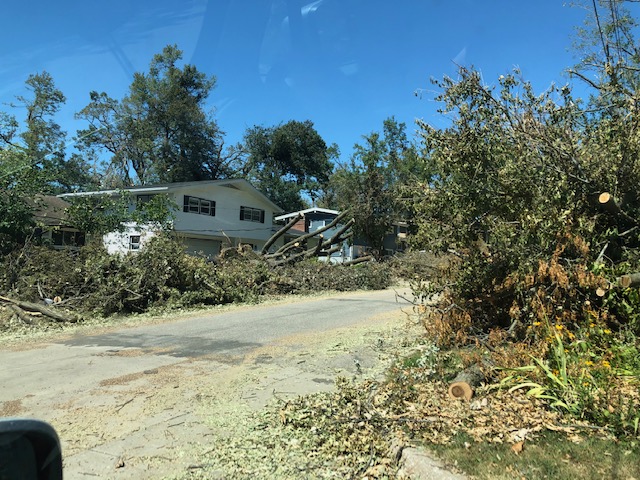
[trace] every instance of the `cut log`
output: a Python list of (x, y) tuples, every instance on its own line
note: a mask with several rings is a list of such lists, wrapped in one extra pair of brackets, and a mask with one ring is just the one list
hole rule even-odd
[(34, 324), (31, 318), (20, 308), (16, 305), (12, 304), (9, 304), (8, 307), (17, 317), (19, 320), (26, 324), (30, 325)]
[(602, 206), (613, 210), (617, 210), (619, 208), (618, 207), (615, 202), (614, 197), (608, 192), (603, 192), (598, 196), (598, 201)]
[(43, 306), (34, 303), (17, 300), (2, 296), (0, 296), (0, 301), (12, 304), (17, 306), (21, 309), (27, 311), (35, 312), (39, 312), (48, 317), (56, 321), (61, 322), (68, 322), (73, 323), (77, 322), (77, 318), (57, 312)]
[(618, 278), (618, 283), (621, 287), (625, 288), (629, 288), (636, 287), (640, 286), (640, 273), (635, 273), (631, 274), (624, 275)]
[(638, 220), (632, 217), (622, 210), (621, 206), (609, 192), (603, 192), (598, 196), (598, 201), (602, 208), (613, 215), (617, 215), (623, 222), (623, 223), (631, 226), (633, 225), (637, 226), (639, 224)]
[(475, 387), (479, 386), (485, 379), (485, 376), (479, 366), (475, 364), (458, 373), (449, 386), (448, 392), (450, 397), (453, 399), (462, 399), (468, 401), (470, 401), (473, 396)]
[(373, 256), (368, 255), (370, 256), (365, 256), (354, 259), (349, 261), (343, 262), (344, 267), (345, 266), (350, 266), (362, 263), (368, 262), (373, 260)]

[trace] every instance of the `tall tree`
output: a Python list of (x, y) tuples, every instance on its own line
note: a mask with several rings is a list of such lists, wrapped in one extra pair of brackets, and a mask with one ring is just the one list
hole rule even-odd
[[(30, 75), (25, 83), (28, 94), (17, 97), (17, 106), (26, 111), (26, 117), (21, 121), (11, 114), (0, 113), (0, 149), (4, 150), (3, 161), (14, 164), (13, 188), (23, 188), (25, 194), (42, 193), (58, 193), (67, 191), (90, 182), (86, 164), (77, 156), (68, 157), (66, 153), (66, 134), (55, 120), (55, 116), (66, 101), (64, 94), (57, 88), (51, 75), (45, 72)], [(16, 157), (17, 151), (24, 154)], [(10, 171), (5, 171), (5, 175), (10, 175)]]
[(52, 194), (64, 192), (86, 185), (91, 181), (85, 162), (77, 156), (68, 157), (65, 151), (66, 134), (55, 120), (55, 116), (65, 101), (63, 93), (57, 88), (50, 74), (44, 72), (30, 75), (25, 83), (27, 94), (17, 97), (17, 104), (12, 107), (24, 109), (26, 115), (24, 119), (19, 120), (12, 114), (0, 112), (0, 253), (5, 253), (19, 246), (33, 229), (32, 204), (25, 202), (25, 199), (32, 199), (38, 194)]
[(153, 182), (173, 182), (216, 179), (228, 175), (229, 167), (221, 155), (222, 135), (212, 114), (206, 108), (206, 102), (215, 84), (215, 77), (199, 72), (195, 66), (187, 64), (179, 68), (178, 63), (182, 58), (182, 53), (175, 45), (165, 47), (161, 53), (154, 56), (147, 73), (136, 73), (128, 94), (120, 102), (104, 93), (90, 92), (91, 102), (77, 114), (77, 118), (87, 120), (89, 128), (78, 132), (82, 140), (81, 145), (86, 153), (94, 149), (107, 152), (111, 155), (108, 173), (121, 179), (121, 185), (142, 184)]
[(416, 150), (406, 137), (406, 124), (397, 122), (392, 116), (384, 121), (382, 134), (375, 132), (363, 137), (364, 144), (356, 144), (349, 164), (336, 170), (332, 176), (330, 184), (331, 198), (326, 205), (345, 210), (351, 210), (356, 221), (354, 229), (356, 236), (366, 241), (376, 255), (382, 255), (384, 248), (383, 242), (386, 234), (394, 221), (407, 220), (411, 212), (398, 200), (404, 188), (416, 175), (420, 175), (423, 162), (419, 161)]
[(336, 147), (328, 147), (309, 119), (303, 122), (293, 121), (273, 127), (256, 126), (247, 130), (244, 140), (244, 147), (247, 157), (243, 170), (245, 177), (254, 183), (264, 193), (287, 212), (305, 208), (307, 200), (314, 201), (323, 187), (327, 184), (332, 168), (331, 156)]

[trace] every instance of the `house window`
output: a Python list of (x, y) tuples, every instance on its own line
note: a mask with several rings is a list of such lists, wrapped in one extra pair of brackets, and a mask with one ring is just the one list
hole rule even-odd
[(79, 247), (85, 245), (85, 235), (81, 232), (65, 230), (54, 230), (51, 235), (52, 245), (61, 247), (64, 246)]
[(185, 196), (184, 197), (183, 212), (188, 213), (194, 213), (204, 215), (215, 216), (215, 212), (216, 202), (214, 201), (191, 196)]
[(264, 223), (265, 219), (265, 210), (249, 207), (241, 206), (240, 211), (240, 221), (249, 221), (253, 222)]
[(140, 235), (130, 235), (129, 238), (129, 250), (139, 250), (140, 248), (140, 239), (141, 239)]
[(137, 195), (137, 202), (140, 204), (145, 204), (151, 201), (152, 198), (156, 196), (153, 194), (140, 194), (142, 195)]

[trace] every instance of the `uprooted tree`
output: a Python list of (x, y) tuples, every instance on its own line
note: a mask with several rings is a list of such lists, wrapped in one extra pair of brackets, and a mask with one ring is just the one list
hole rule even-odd
[[(291, 265), (302, 260), (320, 257), (328, 257), (342, 249), (344, 244), (353, 237), (353, 227), (356, 220), (352, 218), (342, 223), (347, 217), (349, 212), (342, 212), (330, 223), (312, 232), (298, 233), (290, 240), (271, 252), (271, 247), (297, 224), (304, 219), (304, 214), (299, 214), (291, 218), (289, 222), (276, 232), (264, 245), (260, 252), (263, 259), (272, 267)], [(372, 257), (367, 256), (343, 262), (345, 266), (370, 261)], [(237, 249), (231, 247), (222, 252), (223, 257), (229, 252)], [(330, 232), (330, 236), (325, 238), (326, 232)]]

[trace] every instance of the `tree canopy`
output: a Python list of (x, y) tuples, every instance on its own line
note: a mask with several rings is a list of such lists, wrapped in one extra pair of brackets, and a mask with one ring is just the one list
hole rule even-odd
[(0, 112), (0, 252), (5, 253), (21, 244), (33, 228), (32, 207), (25, 199), (33, 199), (38, 194), (53, 194), (67, 192), (75, 188), (89, 185), (91, 181), (86, 162), (78, 155), (68, 155), (66, 151), (66, 135), (54, 118), (66, 100), (64, 95), (56, 86), (50, 74), (45, 72), (30, 75), (24, 84), (28, 94), (16, 98), (17, 103), (10, 107), (23, 109), (26, 113), (24, 119), (18, 119), (12, 113)]
[(293, 211), (305, 208), (309, 198), (312, 202), (328, 181), (333, 166), (330, 158), (335, 147), (328, 147), (310, 120), (301, 122), (293, 120), (273, 127), (255, 126), (246, 131), (243, 147), (246, 154), (246, 162), (242, 168), (243, 175), (265, 194), (286, 211)]
[(111, 183), (117, 183), (121, 186), (140, 184), (206, 180), (224, 178), (229, 172), (229, 167), (221, 156), (222, 134), (211, 112), (206, 111), (206, 101), (215, 85), (215, 77), (199, 72), (195, 66), (187, 64), (181, 68), (177, 65), (183, 53), (174, 45), (165, 47), (161, 53), (154, 56), (147, 73), (135, 73), (128, 95), (121, 100), (112, 99), (107, 93), (90, 92), (91, 102), (77, 114), (77, 118), (86, 120), (89, 124), (88, 128), (78, 132), (81, 139), (79, 144), (87, 155), (94, 149), (108, 153), (110, 157), (107, 170)]

